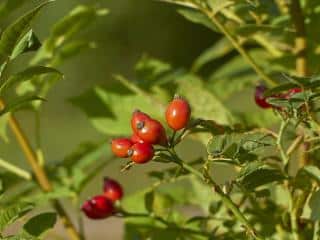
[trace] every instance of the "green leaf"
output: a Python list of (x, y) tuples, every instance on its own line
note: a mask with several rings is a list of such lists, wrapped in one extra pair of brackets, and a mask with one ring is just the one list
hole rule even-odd
[(194, 23), (202, 25), (214, 31), (218, 31), (217, 30), (215, 26), (207, 16), (197, 10), (189, 9), (182, 9), (178, 10), (179, 13), (180, 14), (188, 20)]
[(51, 33), (48, 39), (44, 42), (43, 46), (37, 54), (32, 60), (32, 64), (36, 64), (45, 59), (50, 59), (54, 55), (54, 51), (61, 46), (71, 38), (78, 33), (89, 26), (97, 17), (106, 15), (109, 11), (105, 9), (98, 9), (94, 7), (84, 5), (80, 5), (75, 7), (72, 11), (53, 26)]
[(1, 112), (0, 110), (0, 117), (1, 117), (5, 114), (9, 112), (13, 112), (18, 110), (26, 106), (30, 103), (34, 101), (44, 101), (44, 99), (37, 96), (24, 96), (22, 97), (18, 97), (16, 98), (12, 101), (7, 102), (6, 106), (5, 107)]
[(317, 192), (312, 193), (311, 197), (308, 203), (309, 211), (310, 211), (310, 215), (306, 217), (314, 221), (319, 221), (320, 219), (320, 190), (316, 191)]
[(75, 196), (75, 193), (66, 187), (64, 186), (56, 186), (53, 192), (41, 192), (36, 194), (32, 194), (29, 196), (21, 196), (21, 199), (25, 202), (34, 203), (38, 205), (44, 205), (48, 203), (53, 200), (55, 200), (67, 198), (71, 198)]
[(192, 67), (192, 71), (199, 71), (199, 69), (210, 62), (222, 57), (229, 53), (234, 49), (233, 46), (228, 39), (224, 38), (223, 38), (218, 41), (212, 46), (204, 51), (194, 62)]
[(158, 78), (162, 75), (166, 73), (168, 73), (168, 71), (172, 70), (172, 66), (169, 64), (164, 62), (157, 59), (146, 56), (143, 56), (138, 62), (135, 67), (135, 71), (139, 79), (144, 79), (145, 81), (141, 84), (150, 84), (150, 81), (154, 80)]
[[(157, 107), (150, 101), (146, 101), (145, 96), (135, 95), (118, 86), (115, 90), (109, 89), (105, 89), (98, 87), (91, 89), (80, 96), (71, 99), (72, 104), (82, 109), (86, 113), (94, 127), (99, 131), (106, 134), (115, 135), (131, 134), (131, 128), (128, 123), (133, 111), (136, 109), (140, 109), (142, 111), (147, 112), (152, 116), (161, 118), (161, 113)], [(96, 106), (93, 109), (92, 106)]]
[(248, 164), (243, 168), (242, 168), (237, 179), (237, 180), (247, 191), (251, 191), (260, 186), (274, 182), (278, 182), (284, 180), (285, 178), (281, 171), (279, 169), (271, 168), (272, 167), (266, 165), (261, 162), (253, 162)]
[(314, 166), (305, 166), (303, 169), (304, 172), (306, 173), (312, 178), (320, 184), (320, 169), (318, 167)]
[(207, 2), (211, 9), (211, 11), (214, 15), (216, 14), (225, 8), (230, 6), (234, 4), (234, 1), (224, 0), (226, 1), (216, 0), (208, 0)]
[(32, 236), (39, 237), (44, 233), (50, 229), (53, 228), (56, 223), (57, 219), (57, 214), (55, 213), (42, 213), (30, 219), (23, 227), (24, 231), (25, 231)]
[(26, 69), (19, 73), (13, 75), (6, 81), (4, 83), (0, 88), (0, 93), (4, 90), (9, 88), (16, 84), (26, 81), (31, 80), (35, 77), (47, 74), (56, 74), (60, 76), (58, 77), (62, 77), (64, 75), (56, 69), (50, 67), (40, 66), (33, 66)]
[(33, 205), (32, 205), (28, 203), (21, 203), (11, 206), (7, 207), (4, 209), (0, 210), (0, 230), (3, 231), (6, 227), (14, 222), (29, 212), (33, 209)]
[(181, 95), (187, 98), (191, 106), (193, 115), (198, 118), (205, 119), (209, 119), (213, 120), (219, 124), (230, 125), (235, 121), (232, 115), (229, 111), (217, 97), (212, 93), (208, 91), (205, 85), (200, 78), (195, 75), (189, 74), (187, 75), (182, 75), (177, 81), (178, 85), (179, 83), (178, 91)]
[[(210, 157), (215, 159), (219, 162), (236, 165), (241, 164), (245, 162), (251, 162), (257, 159), (257, 155), (261, 150), (265, 150), (266, 147), (270, 147), (274, 145), (274, 140), (269, 136), (265, 134), (259, 133), (228, 133), (221, 135), (214, 135), (207, 145), (207, 151)], [(227, 160), (222, 161), (225, 157)]]
[[(234, 94), (249, 88), (252, 89), (257, 83), (259, 79), (256, 74), (248, 64), (243, 60), (242, 56), (237, 55), (229, 60), (218, 68), (213, 71), (209, 78), (209, 80), (207, 83), (207, 88), (209, 89), (222, 99), (226, 99)], [(249, 53), (255, 60), (258, 65), (267, 70), (271, 71), (268, 65), (267, 60), (267, 55), (265, 51), (261, 50), (251, 50)]]
[(281, 35), (285, 31), (293, 35), (294, 33), (294, 31), (287, 28), (281, 27), (283, 26), (265, 25), (247, 24), (242, 26), (241, 26), (236, 29), (236, 34), (246, 37), (248, 37), (257, 33), (261, 32), (265, 34)]
[(145, 199), (145, 208), (146, 208), (148, 212), (152, 213), (153, 211), (154, 195), (155, 197), (154, 191), (152, 191), (148, 192), (145, 196), (144, 201)]
[(106, 165), (111, 162), (111, 150), (105, 146), (105, 143), (101, 144), (83, 143), (78, 146), (76, 150), (69, 155), (62, 161), (57, 164), (57, 167), (49, 170), (51, 172), (56, 172), (52, 177), (57, 177), (63, 186), (66, 186), (74, 192), (80, 193), (88, 182), (96, 176), (99, 171), (103, 170)]
[(33, 30), (28, 31), (17, 44), (13, 50), (12, 54), (10, 58), (11, 60), (24, 53), (32, 51), (37, 51), (41, 46), (40, 40), (37, 37), (33, 31)]
[(0, 56), (1, 56), (5, 59), (11, 56), (16, 46), (23, 37), (30, 27), (30, 23), (41, 9), (42, 8), (49, 3), (53, 1), (51, 0), (50, 0), (43, 3), (26, 14), (18, 19), (12, 24), (7, 28), (4, 31), (1, 36), (0, 43)]
[(59, 65), (65, 61), (79, 54), (84, 50), (88, 49), (92, 49), (96, 47), (95, 43), (93, 42), (84, 41), (80, 40), (75, 40), (68, 43), (66, 43), (60, 48), (59, 49), (53, 57), (52, 62), (55, 66)]

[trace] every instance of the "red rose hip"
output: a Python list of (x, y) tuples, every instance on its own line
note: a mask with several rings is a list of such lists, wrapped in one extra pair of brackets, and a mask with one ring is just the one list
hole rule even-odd
[(114, 213), (114, 207), (112, 201), (102, 195), (98, 195), (100, 196), (96, 196), (91, 199), (87, 200), (82, 206), (82, 210), (88, 218), (93, 219), (104, 219), (110, 216)]
[(134, 143), (143, 143), (144, 142), (136, 133), (132, 133), (134, 134), (131, 136), (131, 141)]
[(128, 151), (131, 147), (133, 144), (133, 143), (130, 139), (124, 138), (120, 138), (112, 140), (111, 145), (112, 152), (117, 156), (121, 158), (125, 158), (128, 157)]
[(134, 133), (137, 133), (143, 126), (145, 121), (150, 119), (149, 115), (140, 111), (141, 110), (135, 110), (132, 115), (131, 122), (131, 126)]
[(121, 185), (116, 181), (110, 178), (106, 178), (108, 177), (104, 178), (104, 187), (103, 185), (104, 196), (111, 200), (113, 202), (114, 202), (121, 199), (123, 196), (123, 190)]
[(301, 88), (293, 88), (289, 90), (288, 91), (285, 95), (286, 98), (290, 98), (294, 95), (303, 91), (302, 90)]
[(153, 158), (154, 154), (154, 150), (151, 144), (150, 144), (146, 142), (142, 143), (135, 143), (129, 151), (129, 156), (131, 156), (131, 160), (136, 163), (138, 164), (142, 164), (148, 162)]
[(139, 129), (136, 133), (139, 138), (145, 142), (152, 144), (166, 145), (167, 143), (167, 139), (164, 127), (162, 125), (160, 122), (154, 119), (149, 119), (144, 121), (143, 125), (141, 125)]
[(170, 128), (176, 131), (180, 130), (186, 127), (190, 119), (191, 111), (191, 110), (190, 106), (188, 102), (182, 98), (178, 96), (175, 96), (174, 100), (171, 102), (167, 108), (165, 116), (166, 116), (166, 121)]
[(260, 85), (256, 87), (255, 92), (255, 101), (258, 106), (265, 109), (273, 107), (267, 102), (267, 98), (264, 95), (265, 91), (266, 93), (267, 88), (263, 85)]

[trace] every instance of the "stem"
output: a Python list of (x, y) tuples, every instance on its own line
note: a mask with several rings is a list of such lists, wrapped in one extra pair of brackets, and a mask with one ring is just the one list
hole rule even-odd
[(152, 219), (161, 223), (167, 227), (167, 229), (171, 229), (178, 230), (182, 232), (191, 234), (195, 235), (206, 236), (204, 237), (209, 237), (213, 236), (209, 233), (204, 232), (202, 231), (198, 231), (190, 228), (182, 227), (177, 226), (175, 223), (172, 223), (167, 221), (161, 217), (152, 215), (153, 214), (141, 213), (134, 213), (126, 211), (122, 209), (118, 211), (121, 215), (118, 217), (122, 217), (126, 218), (131, 217), (138, 218), (136, 217), (148, 218), (152, 218)]
[(319, 221), (316, 221), (314, 224), (314, 225), (313, 240), (319, 240), (319, 235), (318, 237), (319, 229)]
[(35, 135), (36, 149), (36, 153), (39, 165), (42, 166), (44, 166), (44, 157), (41, 145), (41, 126), (40, 115), (39, 111), (35, 110), (34, 112), (35, 116)]
[(176, 134), (177, 134), (177, 131), (173, 131), (172, 138), (171, 136), (169, 146), (174, 146)]
[(296, 138), (289, 147), (286, 153), (286, 154), (289, 158), (291, 154), (298, 148), (302, 141), (304, 137), (300, 135), (296, 137)]
[(288, 120), (283, 120), (281, 123), (280, 130), (279, 128), (278, 138), (276, 143), (278, 147), (280, 154), (281, 157), (284, 163), (285, 168), (286, 168), (289, 162), (289, 158), (286, 153), (286, 151), (285, 151), (282, 143), (283, 139), (283, 135), (286, 128), (288, 126), (289, 120), (287, 119)]
[[(273, 43), (264, 36), (262, 34), (256, 33), (252, 38), (259, 44), (264, 48), (272, 55), (276, 57), (279, 57), (283, 55), (281, 51), (275, 47)], [(221, 13), (227, 17), (235, 21), (236, 23), (241, 24), (245, 24), (245, 21), (236, 14), (228, 9), (226, 8), (225, 8), (221, 10)]]
[(254, 70), (265, 82), (271, 86), (275, 86), (277, 83), (266, 74), (261, 67), (256, 64), (254, 60), (246, 51), (239, 42), (235, 39), (233, 37), (231, 33), (225, 26), (221, 24), (214, 14), (205, 9), (201, 9), (209, 18), (216, 26), (227, 38), (233, 45), (235, 48), (242, 56), (251, 66)]
[(292, 233), (294, 240), (300, 240), (299, 232), (298, 219), (302, 211), (303, 206), (305, 201), (307, 197), (307, 195), (306, 193), (302, 193), (301, 195), (295, 197), (294, 194), (294, 190), (291, 194), (291, 201), (290, 206), (291, 204), (290, 217)]
[(292, 233), (294, 240), (299, 240), (298, 227), (296, 215), (295, 211), (292, 210), (290, 214), (290, 217), (292, 229)]
[(14, 165), (0, 158), (0, 167), (1, 167), (14, 174), (24, 179), (29, 181), (32, 180), (32, 176), (29, 172)]
[(215, 192), (218, 194), (222, 201), (228, 209), (232, 210), (231, 211), (234, 215), (247, 229), (252, 237), (257, 240), (262, 240), (263, 238), (257, 235), (256, 231), (249, 221), (239, 209), (238, 207), (231, 199), (228, 195), (224, 193), (217, 183), (207, 174), (205, 176), (199, 171), (194, 168), (179, 158), (173, 148), (171, 152), (171, 153), (177, 164), (178, 164), (188, 171), (192, 174), (204, 181), (209, 185), (214, 188)]
[(305, 26), (304, 22), (304, 18), (300, 3), (300, 0), (291, 0), (290, 4), (289, 5), (289, 10), (291, 17), (292, 20), (296, 30), (295, 46), (294, 49), (296, 57), (296, 68), (297, 74), (301, 76), (305, 76), (308, 74), (307, 63), (307, 39)]
[[(54, 190), (46, 174), (44, 169), (39, 165), (37, 157), (30, 144), (29, 141), (15, 117), (10, 113), (9, 120), (9, 125), (26, 157), (26, 158), (34, 173), (37, 181), (41, 188), (45, 192), (50, 192)], [(71, 220), (59, 201), (55, 200), (56, 201), (52, 201), (53, 206), (56, 210), (60, 216), (61, 220), (67, 231), (71, 240), (79, 240), (80, 238), (78, 234), (74, 225), (73, 225)], [(4, 100), (0, 99), (0, 109), (4, 108), (5, 105)]]

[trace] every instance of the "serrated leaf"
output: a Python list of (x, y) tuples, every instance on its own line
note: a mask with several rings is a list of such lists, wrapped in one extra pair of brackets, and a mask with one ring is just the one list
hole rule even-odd
[[(207, 150), (211, 158), (217, 159), (217, 162), (222, 162), (224, 163), (237, 165), (244, 162), (249, 162), (257, 159), (257, 155), (258, 151), (263, 149), (274, 145), (274, 141), (271, 137), (261, 133), (237, 133), (228, 133), (220, 135), (216, 135), (211, 138), (207, 146)], [(226, 160), (223, 158), (227, 158)]]
[(237, 180), (247, 191), (251, 191), (258, 187), (274, 182), (278, 182), (284, 180), (285, 178), (281, 171), (278, 169), (272, 168), (266, 165), (265, 165), (261, 162), (254, 162), (247, 164), (241, 171), (237, 179)]
[(234, 119), (232, 115), (229, 111), (215, 95), (207, 90), (204, 84), (199, 77), (195, 75), (190, 74), (182, 76), (178, 79), (178, 91), (181, 95), (186, 97), (190, 104), (192, 109), (192, 113), (198, 118), (209, 119), (213, 120), (219, 124), (229, 125), (233, 123)]
[(31, 218), (23, 227), (24, 231), (31, 235), (31, 236), (38, 237), (39, 237), (44, 233), (50, 229), (53, 228), (56, 223), (57, 219), (57, 214), (55, 213), (42, 213)]
[[(53, 1), (51, 0), (43, 3), (26, 14), (18, 19), (12, 24), (7, 28), (4, 31), (1, 36), (0, 41), (0, 56), (4, 58), (5, 59), (11, 56), (14, 50), (14, 49), (18, 43), (27, 31), (29, 30), (31, 21), (32, 21), (39, 11), (46, 5), (51, 2)], [(3, 59), (2, 62), (4, 62)]]
[(3, 85), (1, 85), (0, 89), (0, 93), (6, 89), (7, 89), (19, 83), (26, 82), (24, 81), (32, 80), (32, 78), (42, 76), (40, 75), (52, 74), (56, 74), (60, 76), (61, 77), (64, 75), (56, 69), (50, 67), (40, 66), (32, 66), (20, 72), (9, 77), (7, 81), (5, 81)]
[(0, 229), (1, 231), (5, 229), (6, 227), (14, 222), (18, 219), (26, 214), (33, 209), (33, 205), (32, 205), (28, 203), (20, 203), (15, 205), (7, 207), (7, 208), (0, 210)]

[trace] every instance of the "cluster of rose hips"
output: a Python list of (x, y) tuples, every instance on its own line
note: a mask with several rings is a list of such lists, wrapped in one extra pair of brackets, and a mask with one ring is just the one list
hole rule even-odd
[(300, 88), (293, 88), (284, 93), (280, 94), (271, 95), (270, 97), (265, 96), (265, 92), (268, 90), (266, 86), (262, 85), (258, 85), (255, 90), (255, 96), (254, 94), (256, 104), (263, 109), (274, 108), (274, 106), (268, 102), (268, 98), (272, 97), (273, 98), (286, 99), (290, 99), (294, 94), (302, 92), (302, 89)]
[[(130, 138), (119, 138), (112, 140), (111, 145), (112, 151), (117, 157), (124, 158), (130, 158), (133, 163), (141, 164), (149, 162), (154, 156), (154, 145), (159, 145), (167, 148), (169, 144), (165, 129), (161, 123), (157, 120), (152, 118), (147, 114), (138, 110), (135, 110), (132, 115), (131, 121), (131, 125), (133, 133)], [(173, 131), (178, 131), (186, 127), (190, 119), (191, 109), (189, 103), (184, 99), (176, 95), (168, 106), (165, 115), (167, 124)]]
[[(112, 151), (117, 157), (126, 158), (130, 157), (132, 162), (140, 164), (150, 161), (154, 155), (154, 150), (153, 145), (160, 145), (166, 147), (170, 145), (164, 128), (162, 124), (145, 113), (138, 110), (133, 112), (131, 120), (131, 125), (133, 132), (131, 138), (119, 138), (112, 140), (111, 145)], [(109, 178), (104, 178), (104, 194), (95, 196), (85, 202), (82, 206), (82, 210), (89, 219), (104, 219), (118, 212), (115, 206), (117, 201), (121, 199), (123, 195), (123, 191), (121, 185), (116, 181)], [(175, 131), (178, 131), (186, 127), (190, 119), (191, 110), (188, 102), (179, 96), (175, 96), (166, 109), (166, 121), (169, 127)]]
[(104, 219), (110, 216), (116, 212), (115, 205), (116, 202), (120, 200), (123, 196), (123, 190), (121, 185), (116, 181), (110, 178), (105, 178), (104, 181), (103, 190), (103, 194), (95, 196), (88, 200), (84, 202), (81, 209), (89, 219)]

